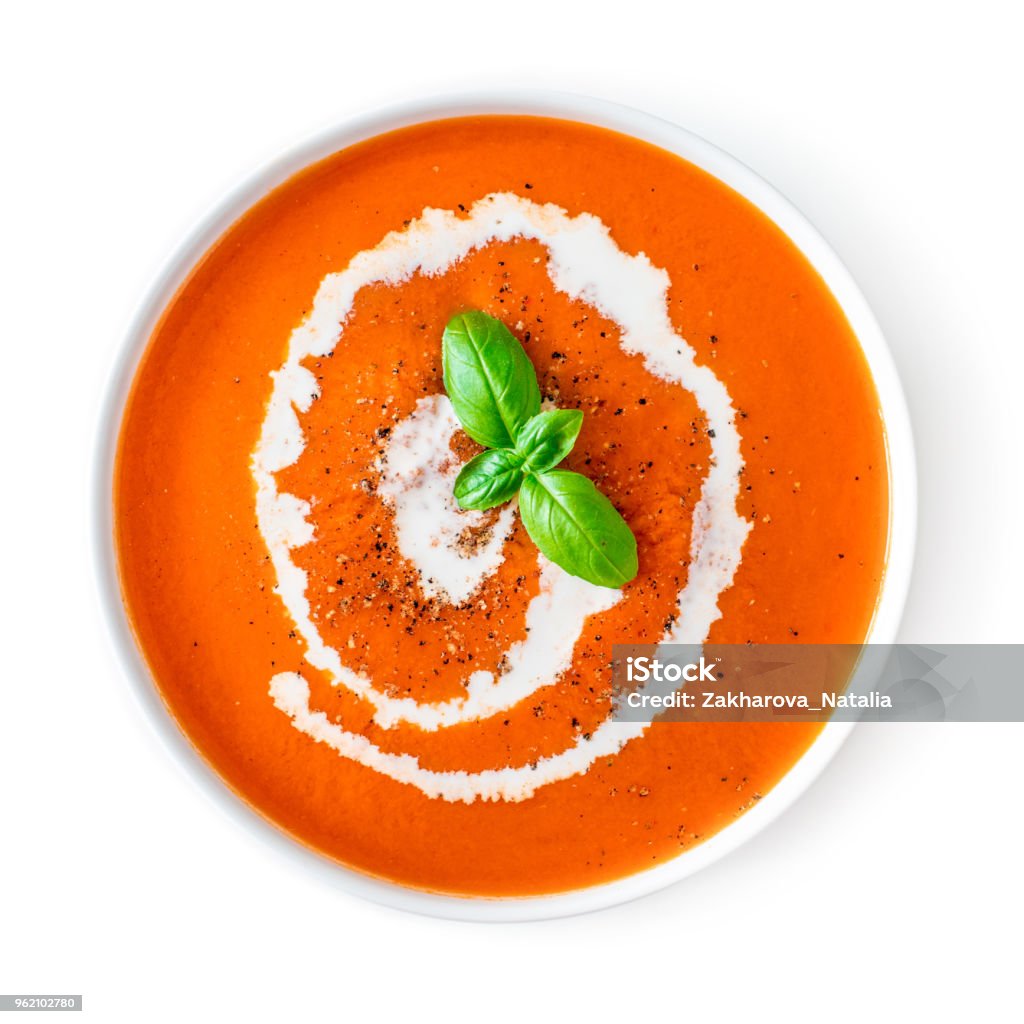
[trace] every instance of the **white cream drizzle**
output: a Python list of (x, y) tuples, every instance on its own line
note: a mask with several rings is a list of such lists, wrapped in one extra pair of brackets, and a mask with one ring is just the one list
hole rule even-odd
[(479, 587), (484, 577), (493, 573), (503, 560), (503, 547), (514, 526), (515, 504), (502, 508), (488, 538), (471, 554), (457, 552), (459, 537), (468, 529), (483, 527), (486, 513), (460, 510), (453, 496), (454, 484), (461, 465), (450, 448), (450, 442), (460, 425), (449, 400), (443, 394), (421, 398), (412, 414), (394, 426), (381, 466), (382, 474), (377, 492), (393, 507), (397, 541), (404, 556), (415, 564), (421, 573), (420, 587), (427, 596), (458, 605), (465, 603)]
[[(276, 590), (307, 646), (307, 662), (373, 704), (376, 724), (388, 728), (405, 721), (430, 731), (500, 713), (557, 679), (571, 664), (573, 649), (588, 616), (613, 606), (621, 592), (591, 586), (542, 561), (540, 590), (527, 609), (528, 637), (507, 650), (508, 670), (497, 680), (487, 671), (469, 676), (464, 697), (433, 703), (392, 697), (343, 664), (339, 652), (325, 643), (314, 625), (307, 595), (308, 577), (291, 558), (291, 550), (315, 540), (308, 502), (278, 490), (274, 474), (297, 460), (306, 445), (297, 413), (307, 411), (320, 386), (301, 361), (326, 355), (338, 345), (360, 289), (375, 283), (398, 284), (416, 274), (438, 275), (473, 251), (495, 242), (533, 238), (549, 249), (548, 272), (555, 287), (620, 324), (623, 351), (642, 356), (647, 370), (690, 391), (707, 419), (712, 458), (694, 514), (687, 583), (679, 595), (679, 616), (663, 642), (701, 644), (720, 614), (717, 600), (733, 579), (750, 525), (736, 510), (742, 459), (730, 395), (709, 367), (696, 365), (693, 351), (672, 328), (668, 313), (669, 276), (643, 255), (620, 251), (603, 222), (587, 212), (574, 217), (553, 204), (540, 205), (510, 193), (494, 193), (475, 203), (466, 216), (430, 208), (407, 226), (354, 257), (347, 269), (323, 279), (308, 318), (292, 333), (285, 365), (272, 373), (273, 387), (251, 468), (257, 487), (256, 518), (277, 575)], [(458, 604), (468, 600), (500, 563), (515, 509), (503, 510), (487, 544), (469, 559), (453, 543), (470, 520), (455, 508), (450, 485), (457, 471), (447, 446), (455, 423), (447, 398), (434, 395), (394, 428), (382, 467), (381, 497), (394, 506), (399, 549), (421, 572), (424, 594)], [(541, 787), (585, 772), (596, 759), (614, 754), (647, 728), (643, 723), (605, 722), (562, 752), (527, 765), (476, 772), (425, 770), (413, 755), (389, 753), (309, 707), (309, 684), (297, 673), (280, 673), (271, 680), (271, 697), (297, 729), (361, 764), (432, 796), (454, 801), (527, 799)]]

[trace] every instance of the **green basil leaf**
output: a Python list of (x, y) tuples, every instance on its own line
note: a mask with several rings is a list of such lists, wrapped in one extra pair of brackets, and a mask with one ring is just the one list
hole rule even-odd
[(516, 440), (516, 449), (523, 459), (524, 470), (541, 472), (554, 468), (572, 450), (581, 428), (584, 413), (580, 410), (558, 409), (544, 411), (533, 417), (523, 426)]
[(638, 569), (636, 540), (627, 524), (606, 496), (600, 493), (588, 478), (565, 469), (527, 475), (520, 490), (519, 508), (526, 531), (542, 553), (570, 574), (600, 586), (619, 588), (636, 576)]
[(511, 448), (521, 427), (540, 410), (540, 393), (534, 368), (521, 344), (501, 321), (479, 311), (469, 311), (452, 318), (445, 329), (442, 344), (444, 385), (455, 412), (464, 430), (472, 439), (489, 448)]
[(472, 459), (462, 468), (455, 482), (454, 494), (462, 509), (485, 510), (510, 500), (518, 491), (523, 479), (520, 457), (510, 449), (491, 449), (483, 452)]

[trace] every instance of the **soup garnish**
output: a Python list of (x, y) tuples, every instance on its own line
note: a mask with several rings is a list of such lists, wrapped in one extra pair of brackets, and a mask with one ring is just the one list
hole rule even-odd
[(500, 320), (477, 310), (454, 316), (445, 329), (442, 344), (445, 386), (455, 413), (467, 434), (488, 449), (465, 464), (455, 481), (454, 494), (462, 509), (482, 511), (498, 506), (519, 494), (519, 508), (527, 533), (545, 556), (570, 574), (599, 586), (617, 589), (636, 577), (638, 569), (636, 538), (612, 503), (583, 474), (554, 468), (571, 452), (582, 426), (583, 412), (577, 409), (540, 410), (541, 398), (534, 367), (517, 339)]

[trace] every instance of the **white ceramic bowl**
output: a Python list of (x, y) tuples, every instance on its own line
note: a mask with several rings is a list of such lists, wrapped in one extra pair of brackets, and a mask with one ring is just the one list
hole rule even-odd
[(714, 837), (668, 862), (615, 882), (551, 896), (499, 899), (439, 895), (413, 890), (347, 869), (292, 840), (237, 798), (194, 749), (165, 708), (133, 639), (120, 594), (113, 540), (112, 489), (114, 456), (121, 417), (133, 376), (158, 318), (198, 259), (239, 216), (268, 192), (311, 163), (374, 135), (420, 122), (461, 115), (494, 113), (547, 115), (584, 122), (632, 135), (676, 154), (706, 170), (756, 205), (790, 237), (820, 274), (840, 304), (863, 348), (878, 392), (887, 433), (891, 495), (889, 549), (883, 587), (869, 638), (874, 644), (894, 641), (909, 582), (916, 528), (916, 477), (910, 424), (901, 387), (884, 338), (862, 294), (841, 261), (810, 223), (777, 191), (740, 162), (679, 126), (633, 109), (582, 96), (555, 93), (505, 92), (441, 97), (393, 106), (348, 120), (300, 144), (230, 192), (179, 247), (151, 287), (128, 333), (103, 406), (96, 454), (93, 539), (99, 587), (114, 645), (133, 689), (163, 742), (199, 785), (228, 815), (274, 846), (299, 869), (316, 874), (326, 883), (393, 907), (443, 917), (479, 921), (510, 921), (549, 918), (596, 910), (649, 894), (690, 875), (737, 848), (785, 810), (817, 777), (851, 731), (852, 723), (831, 723), (782, 780), (755, 807)]

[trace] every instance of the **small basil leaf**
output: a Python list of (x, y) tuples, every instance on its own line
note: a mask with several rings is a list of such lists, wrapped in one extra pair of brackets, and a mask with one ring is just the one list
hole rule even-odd
[(469, 510), (485, 510), (510, 500), (518, 491), (523, 479), (521, 460), (513, 451), (506, 449), (491, 449), (483, 452), (472, 459), (462, 468), (455, 482), (454, 493), (461, 508)]
[(542, 472), (553, 468), (564, 459), (574, 445), (582, 425), (583, 414), (581, 410), (557, 409), (544, 411), (533, 417), (523, 426), (516, 440), (516, 449), (523, 458), (524, 470)]
[(444, 385), (462, 427), (472, 439), (489, 448), (512, 448), (520, 428), (540, 410), (540, 394), (534, 367), (521, 344), (501, 321), (479, 311), (470, 311), (451, 318), (444, 332), (442, 347)]
[(526, 476), (520, 491), (519, 506), (523, 522), (529, 535), (541, 552), (567, 572), (600, 586), (619, 588), (636, 576), (638, 568), (636, 540), (625, 521), (606, 496), (600, 493), (588, 478), (565, 469)]

